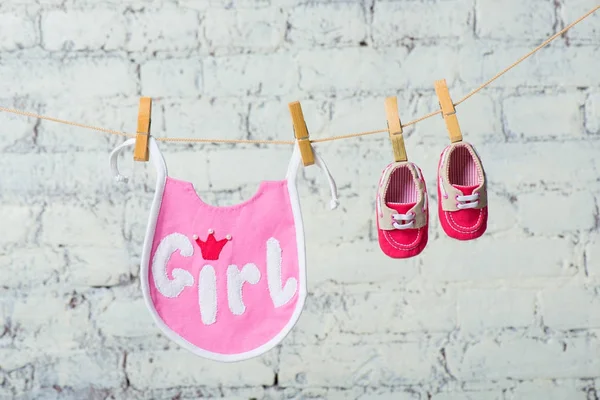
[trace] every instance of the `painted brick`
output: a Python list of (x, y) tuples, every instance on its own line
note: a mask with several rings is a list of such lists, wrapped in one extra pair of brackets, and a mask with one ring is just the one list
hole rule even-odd
[(519, 328), (531, 326), (534, 322), (535, 292), (526, 290), (506, 289), (469, 289), (459, 292), (457, 301), (458, 309), (458, 323), (461, 330), (478, 333), (485, 329)]
[[(71, 204), (61, 204), (57, 203), (48, 206), (44, 211), (42, 218), (41, 242), (59, 246), (63, 244), (85, 246), (99, 246), (103, 247), (116, 246), (122, 246), (123, 241), (118, 222), (121, 218), (117, 207), (105, 205), (100, 205), (91, 209), (81, 205)], [(70, 221), (69, 225), (61, 222), (66, 220)], [(92, 226), (97, 228), (92, 230)]]
[[(265, 398), (266, 394), (266, 390), (262, 387), (256, 387), (254, 388), (230, 388), (223, 390), (223, 399), (232, 400), (245, 400), (253, 398), (259, 399), (261, 398)], [(189, 397), (190, 400), (194, 399), (193, 395)]]
[(519, 385), (513, 390), (508, 392), (505, 398), (508, 400), (527, 400), (542, 397), (549, 400), (560, 400), (564, 399), (583, 400), (588, 400), (589, 398), (586, 393), (586, 391), (569, 381), (557, 381), (552, 382), (526, 382)]
[[(481, 92), (476, 95), (476, 101), (462, 103), (456, 108), (459, 121), (464, 140), (466, 140), (478, 149), (482, 147), (483, 143), (487, 144), (493, 142), (505, 142), (503, 131), (501, 112), (501, 102), (498, 95), (491, 93)], [(439, 140), (448, 138), (448, 133), (443, 120), (439, 115), (406, 128), (406, 136), (411, 135), (409, 143), (425, 145), (418, 150), (425, 150), (425, 154), (418, 153), (419, 161), (425, 157), (428, 162), (430, 157), (439, 158), (447, 142), (443, 142)], [(435, 111), (439, 110), (439, 101), (433, 91), (429, 91), (416, 94), (404, 93), (410, 98), (403, 101), (404, 105), (400, 106), (400, 112), (409, 114), (400, 115), (404, 124)], [(458, 99), (460, 94), (470, 91), (471, 87), (466, 88), (448, 82), (449, 88), (454, 99)], [(437, 163), (433, 162), (432, 170), (435, 175)], [(425, 169), (427, 165), (422, 161), (418, 162)], [(432, 152), (431, 147), (435, 146), (436, 150)], [(407, 104), (409, 109), (404, 110)], [(428, 85), (424, 80), (423, 84)]]
[(600, 134), (600, 93), (593, 93), (588, 96), (585, 105), (585, 127), (588, 132), (594, 134)]
[[(64, 279), (76, 287), (105, 286), (112, 286), (120, 283), (129, 281), (130, 274), (137, 271), (137, 266), (134, 261), (129, 259), (128, 255), (124, 247), (120, 246), (112, 248), (107, 248), (91, 245), (81, 247), (69, 246), (66, 257), (67, 263), (64, 273)], [(64, 237), (61, 233), (56, 233), (56, 240), (61, 241)]]
[(36, 30), (35, 19), (27, 15), (21, 15), (14, 13), (0, 13), (0, 51), (12, 51), (32, 47), (37, 43), (37, 34)]
[[(0, 82), (0, 92), (5, 96), (44, 96), (78, 98), (112, 96), (122, 94), (134, 94), (135, 88), (134, 69), (123, 59), (106, 57), (104, 58), (83, 58), (79, 59), (67, 58), (62, 61), (45, 58), (35, 58), (15, 59), (3, 58), (0, 62), (0, 75), (4, 77)], [(89, 78), (102, 75), (103, 79), (91, 79)], [(60, 77), (60, 79), (48, 79), (48, 76)]]
[(119, 298), (105, 306), (102, 311), (97, 317), (96, 322), (97, 326), (105, 336), (130, 337), (138, 337), (150, 335), (156, 335), (160, 333), (159, 328), (155, 325), (143, 299)]
[(201, 94), (202, 90), (201, 59), (188, 58), (184, 59), (150, 60), (142, 65), (140, 71), (141, 85), (144, 96), (164, 98), (165, 97), (195, 97)]
[(36, 221), (40, 214), (42, 208), (29, 206), (25, 207), (19, 205), (3, 204), (0, 207), (0, 219), (6, 227), (10, 227), (10, 229), (4, 229), (3, 233), (0, 237), (0, 243), (11, 243), (26, 242), (33, 234), (38, 221)]
[[(600, 15), (596, 12), (580, 23), (573, 29), (567, 32), (567, 36), (571, 43), (575, 43), (594, 44), (599, 32), (598, 27), (598, 23), (600, 20)], [(577, 19), (598, 5), (593, 0), (566, 0), (560, 5), (559, 14), (564, 24), (567, 25), (573, 22)]]
[[(76, 104), (67, 98), (52, 99), (39, 106), (40, 113), (50, 115), (60, 119), (80, 121), (89, 125), (105, 127), (114, 130), (129, 133), (135, 133), (137, 125), (138, 99), (99, 99), (94, 97), (80, 100)], [(102, 155), (106, 163), (106, 153), (125, 140), (122, 136), (108, 134), (91, 130), (84, 130), (80, 128), (48, 121), (41, 121), (37, 127), (35, 141), (36, 145), (43, 149), (45, 154), (63, 153), (62, 158), (75, 157), (86, 157), (86, 154), (76, 154), (83, 151), (102, 152), (97, 154), (98, 162), (93, 155), (87, 157), (98, 163), (90, 166), (102, 171), (105, 167), (99, 160)], [(160, 128), (160, 110), (156, 106), (153, 111), (157, 121), (152, 125), (158, 132)], [(106, 173), (91, 182), (96, 183), (107, 177)], [(77, 171), (77, 177), (81, 177), (81, 171)], [(33, 139), (33, 128), (30, 133)], [(31, 119), (24, 121), (36, 122)], [(60, 171), (65, 174), (68, 171)]]
[[(0, 115), (0, 147), (3, 151), (7, 151), (26, 148), (28, 149), (33, 146), (35, 121), (30, 119), (26, 119), (20, 116), (5, 113), (5, 114)], [(5, 98), (5, 100), (0, 100), (4, 105), (8, 106), (13, 102)], [(28, 105), (24, 104), (21, 107), (29, 108)]]
[(324, 46), (328, 47), (351, 46), (358, 46), (360, 42), (365, 41), (367, 34), (367, 27), (362, 4), (358, 2), (337, 3), (311, 3), (303, 4), (292, 9), (288, 20), (289, 26), (286, 38), (295, 46), (304, 47)]
[(135, 256), (141, 257), (141, 252), (144, 238), (149, 216), (152, 200), (152, 195), (139, 193), (138, 195), (126, 200), (125, 207), (125, 211), (123, 235), (125, 239), (132, 249)]
[[(305, 388), (301, 389), (297, 388), (289, 388), (281, 393), (267, 393), (270, 395), (269, 399), (286, 399), (290, 398), (313, 399), (331, 399), (338, 400), (361, 399), (377, 399), (379, 395), (371, 393), (367, 394), (364, 388), (344, 388), (340, 389), (334, 388), (329, 388), (316, 387), (312, 388)], [(408, 400), (402, 395), (406, 394), (394, 391), (394, 395), (401, 400)], [(382, 393), (384, 390), (380, 390)]]
[[(343, 309), (342, 295), (328, 292), (322, 293), (310, 293), (306, 300), (302, 315), (298, 322), (285, 341), (289, 345), (316, 345), (326, 341), (329, 343), (339, 343), (343, 341), (339, 329), (340, 325), (337, 318), (338, 312)], [(313, 290), (317, 287), (310, 285), (309, 290)]]
[[(288, 104), (282, 101), (276, 100), (266, 100), (260, 99), (248, 104), (248, 133), (251, 138), (265, 138), (269, 140), (294, 140), (293, 127), (289, 115)], [(305, 120), (309, 128), (311, 137), (318, 137), (330, 132), (327, 128), (329, 127), (330, 110), (328, 101), (318, 99), (302, 99), (301, 104)], [(285, 147), (277, 145), (276, 149), (284, 149)], [(319, 149), (318, 145), (312, 146)], [(323, 131), (327, 129), (328, 132)]]
[(600, 349), (600, 343), (595, 338), (578, 337), (578, 338), (559, 340), (555, 339), (539, 340), (528, 338), (518, 338), (501, 341), (483, 340), (467, 348), (464, 354), (460, 359), (455, 353), (454, 349), (448, 352), (448, 360), (449, 368), (455, 376), (462, 380), (491, 380), (504, 378), (523, 379), (543, 378), (547, 379), (560, 378), (581, 378), (594, 375), (600, 366), (600, 362), (596, 355)]
[[(478, 95), (475, 101), (462, 103), (459, 107), (459, 119), (464, 138), (473, 144), (483, 141), (488, 142), (499, 142), (505, 140), (502, 132), (502, 126), (499, 101), (492, 95), (487, 95), (484, 93)], [(441, 129), (434, 132), (437, 138), (441, 133)]]
[(449, 293), (439, 294), (432, 290), (416, 292), (391, 292), (380, 290), (376, 292), (367, 292), (343, 297), (344, 311), (339, 314), (340, 322), (340, 330), (357, 334), (391, 333), (423, 331), (429, 332), (452, 331), (456, 326), (456, 313), (457, 305), (455, 297)]
[[(595, 224), (596, 207), (594, 197), (589, 192), (570, 192), (566, 194), (562, 194), (558, 192), (545, 192), (541, 194), (536, 193), (517, 195), (517, 205), (522, 226), (531, 232), (536, 234), (553, 235), (581, 230), (591, 230)], [(555, 210), (560, 210), (565, 213), (566, 218), (554, 218), (541, 208), (539, 204), (545, 204)]]
[[(375, 214), (375, 207), (376, 188), (383, 170), (393, 159), (390, 155), (390, 148), (389, 141), (372, 141), (368, 140), (357, 145), (341, 144), (334, 146), (330, 146), (325, 143), (318, 147), (318, 151), (326, 162), (339, 187), (349, 191), (348, 198), (357, 193), (365, 194), (369, 193), (370, 198), (360, 199), (363, 204), (370, 204), (372, 208), (368, 209), (363, 208), (360, 212), (372, 218)], [(315, 169), (306, 169), (306, 177), (322, 178), (322, 172)], [(374, 159), (373, 164), (367, 169), (355, 160), (358, 159)], [(417, 160), (418, 155), (414, 155), (414, 147), (410, 156)]]
[(274, 376), (273, 370), (258, 359), (234, 364), (217, 363), (199, 358), (191, 353), (177, 350), (168, 350), (153, 352), (136, 352), (128, 355), (125, 368), (127, 372), (132, 386), (140, 389), (166, 388), (174, 386), (209, 385), (215, 385), (236, 386), (242, 378), (247, 385), (265, 385), (272, 384)]
[[(333, 281), (348, 284), (374, 282), (383, 283), (391, 280), (400, 282), (409, 280), (418, 275), (418, 265), (417, 260), (411, 259), (400, 262), (385, 256), (379, 248), (379, 244), (375, 241), (356, 240), (350, 243), (339, 243), (340, 239), (333, 234), (327, 235), (323, 231), (322, 224), (316, 224), (306, 228), (307, 244), (312, 251), (308, 250), (307, 263), (309, 267), (309, 282), (316, 284), (328, 281)], [(362, 225), (355, 224), (356, 236), (368, 229), (374, 229), (371, 223), (366, 223), (362, 220)], [(317, 210), (321, 211), (323, 221), (330, 219), (337, 210), (329, 212), (324, 204)], [(343, 228), (348, 230), (352, 221), (347, 218), (343, 218)], [(357, 258), (356, 251), (366, 256), (366, 260)], [(377, 268), (371, 268), (374, 264)]]
[[(91, 198), (101, 198), (106, 199), (109, 194), (118, 194), (120, 190), (132, 190), (133, 185), (142, 180), (135, 175), (129, 185), (122, 184), (117, 185), (111, 176), (108, 167), (108, 154), (97, 152), (92, 153), (70, 152), (68, 153), (37, 153), (29, 154), (7, 153), (0, 160), (0, 165), (5, 172), (2, 184), (3, 191), (2, 196), (6, 201), (11, 200), (18, 201), (26, 198), (33, 201), (42, 197), (46, 199), (59, 198), (64, 202), (66, 196), (71, 201), (80, 197), (85, 193), (85, 201), (88, 205)], [(53, 179), (58, 175), (61, 179)], [(75, 164), (79, 168), (72, 168)], [(123, 170), (129, 172), (125, 166)], [(26, 179), (21, 178), (26, 174)]]
[(200, 24), (196, 11), (169, 7), (159, 9), (149, 9), (135, 10), (131, 9), (125, 14), (127, 28), (128, 26), (126, 45), (127, 50), (135, 52), (172, 51), (196, 49), (200, 46), (199, 38)]
[(555, 10), (551, 0), (535, 0), (524, 3), (518, 0), (510, 0), (500, 3), (493, 0), (477, 0), (476, 5), (476, 32), (478, 36), (485, 38), (534, 42), (540, 42), (553, 33), (554, 17)]
[[(405, 88), (432, 88), (436, 76), (446, 76), (449, 80), (458, 70), (458, 60), (456, 50), (446, 47), (434, 49), (430, 47), (417, 46), (409, 53), (405, 47), (398, 47), (386, 52), (382, 52), (365, 47), (344, 49), (305, 51), (299, 53), (298, 57), (301, 77), (300, 82), (300, 88), (310, 93), (352, 93), (356, 91), (362, 91), (376, 93), (389, 93), (395, 90)], [(352, 68), (340, 68), (344, 65), (352, 65)], [(367, 89), (364, 82), (370, 82)]]
[(586, 255), (586, 262), (588, 271), (592, 276), (596, 277), (600, 277), (600, 234), (596, 231), (591, 237), (591, 238), (585, 249)]
[(266, 9), (210, 8), (204, 15), (204, 32), (211, 48), (224, 52), (245, 50), (249, 49), (257, 51), (273, 50), (283, 41), (285, 26), (285, 21), (281, 14), (281, 10), (274, 8)]
[(50, 293), (38, 294), (40, 293), (23, 298), (17, 298), (12, 301), (12, 311), (9, 318), (11, 326), (16, 330), (15, 342), (19, 348), (33, 352), (43, 352), (48, 355), (60, 355), (72, 350), (79, 350), (86, 341), (95, 340), (92, 323), (89, 319), (89, 306), (81, 296), (76, 294), (54, 295)]
[[(232, 7), (230, 2), (219, 0), (182, 0), (181, 4), (188, 8), (202, 10), (207, 10), (213, 8), (223, 8), (227, 9)], [(242, 9), (263, 9), (268, 7), (272, 4), (270, 0), (238, 0), (235, 4), (235, 8)], [(280, 0), (281, 5), (287, 5), (287, 2), (292, 2), (296, 0)]]
[(583, 102), (579, 94), (562, 94), (554, 95), (550, 93), (540, 95), (511, 97), (505, 100), (503, 105), (504, 115), (509, 136), (530, 140), (539, 138), (544, 139), (560, 137), (580, 137), (584, 133), (581, 129), (582, 124), (580, 108)]
[[(297, 67), (293, 57), (288, 54), (270, 54), (265, 56), (251, 55), (246, 55), (206, 58), (203, 63), (204, 79), (204, 87), (207, 94), (213, 96), (232, 96), (236, 97), (250, 95), (265, 96), (290, 95), (296, 88), (299, 79)], [(271, 73), (272, 69), (277, 70), (277, 74)]]
[[(346, 398), (348, 399), (355, 398), (359, 400), (384, 400), (388, 399), (401, 400), (419, 400), (422, 398), (418, 392), (412, 391), (410, 389), (404, 390), (401, 388), (381, 388), (372, 390), (367, 389), (366, 393), (357, 397), (353, 397), (353, 393), (348, 393)], [(339, 396), (340, 400), (345, 397)], [(331, 397), (332, 399), (335, 397)]]
[(461, 392), (444, 392), (438, 393), (433, 395), (432, 400), (504, 400), (503, 394), (499, 393), (479, 391), (464, 392), (460, 391)]
[(491, 211), (488, 215), (488, 225), (486, 233), (493, 234), (500, 232), (504, 232), (518, 229), (517, 220), (517, 206), (513, 202), (514, 198), (512, 194), (504, 195), (490, 191), (488, 186), (488, 210)]
[(92, 383), (95, 388), (111, 388), (118, 387), (125, 383), (125, 377), (121, 367), (122, 361), (122, 357), (110, 351), (104, 350), (90, 354), (85, 351), (72, 352), (63, 354), (54, 358), (48, 363), (40, 367), (36, 372), (36, 379), (44, 386), (49, 386), (56, 385), (59, 387), (68, 386), (74, 389), (88, 389)]
[[(314, 122), (310, 124), (312, 132), (319, 133), (319, 136), (326, 136), (375, 130), (376, 128), (385, 129), (387, 123), (384, 105), (385, 98), (378, 96), (363, 96), (359, 97), (350, 95), (332, 99), (329, 107), (325, 108), (327, 121), (324, 127), (319, 126), (313, 127)], [(408, 98), (403, 91), (398, 93), (389, 93), (389, 96), (397, 96), (399, 115), (402, 121), (406, 122), (415, 115), (415, 97)], [(389, 142), (387, 131), (360, 138), (353, 139), (362, 145), (367, 145), (363, 141), (370, 143), (377, 141)], [(412, 142), (406, 140), (407, 151), (411, 150)], [(342, 141), (338, 144), (342, 146), (350, 144)], [(385, 159), (382, 163), (382, 169), (386, 166)], [(391, 158), (392, 151), (391, 146), (388, 150)], [(313, 110), (310, 114), (317, 114)], [(356, 110), (362, 110), (358, 114)]]
[[(245, 128), (245, 122), (247, 118), (247, 105), (235, 98), (217, 99), (192, 99), (178, 103), (165, 105), (165, 113), (166, 125), (162, 135), (169, 137), (189, 137), (201, 139), (219, 138), (224, 139), (245, 139), (247, 135)], [(160, 147), (164, 154), (168, 154), (173, 145), (169, 143), (161, 144)], [(203, 145), (195, 143), (194, 148)], [(198, 168), (207, 169), (198, 165)], [(219, 149), (212, 145), (215, 150)]]
[(544, 324), (552, 329), (563, 330), (593, 328), (600, 328), (600, 289), (592, 287), (588, 288), (580, 286), (571, 286), (555, 289), (550, 289), (542, 291), (542, 313), (544, 320)]
[[(91, 399), (100, 398), (108, 393), (112, 393), (111, 389), (91, 386), (85, 388), (73, 389), (68, 386), (60, 386), (56, 384), (51, 387), (46, 387), (38, 389), (29, 390), (26, 396), (48, 400), (68, 400)], [(115, 390), (112, 395), (119, 395), (121, 394), (119, 390)], [(131, 400), (139, 400), (139, 397), (132, 396)]]
[[(419, 41), (430, 41), (436, 39), (451, 39), (455, 40), (472, 30), (472, 17), (470, 8), (467, 3), (455, 0), (439, 1), (429, 2), (376, 2), (374, 7), (373, 24), (373, 37), (376, 45), (386, 46), (395, 44), (404, 39)], [(423, 18), (425, 14), (434, 23), (424, 23)]]
[[(300, 387), (313, 386), (331, 386), (335, 387), (358, 386), (403, 385), (430, 379), (432, 366), (437, 354), (437, 349), (426, 346), (425, 343), (383, 343), (376, 345), (349, 346), (345, 345), (319, 346), (304, 346), (300, 348), (289, 346), (282, 349), (281, 364), (287, 366), (279, 372), (279, 383), (287, 386), (296, 386)], [(331, 369), (330, 365), (339, 365)]]
[[(443, 238), (433, 241), (422, 254), (423, 263), (422, 272), (430, 279), (436, 281), (483, 281), (504, 279), (511, 280), (527, 278), (571, 276), (576, 272), (570, 267), (573, 256), (573, 246), (568, 240), (537, 237), (530, 238), (513, 235), (504, 235), (500, 246), (498, 237), (485, 236), (476, 241), (460, 243), (448, 238)], [(463, 259), (467, 253), (468, 263)]]
[[(560, 47), (548, 47), (521, 64), (502, 77), (501, 82), (502, 87), (537, 86), (554, 86), (559, 88), (568, 87), (587, 87), (589, 83), (594, 81), (593, 72), (594, 60), (598, 59), (598, 54), (600, 50), (592, 46), (586, 47)], [(531, 46), (514, 46), (498, 45), (494, 46), (488, 43), (466, 46), (461, 49), (459, 60), (459, 74), (462, 79), (474, 87), (489, 79), (512, 63), (531, 51)], [(472, 60), (478, 60), (475, 64)], [(542, 39), (538, 38), (536, 43)]]
[[(519, 189), (516, 194), (522, 190), (540, 187), (542, 183), (565, 190), (575, 187), (588, 189), (590, 184), (594, 185), (597, 178), (595, 171), (600, 161), (595, 155), (600, 149), (600, 141), (575, 141), (571, 142), (517, 143), (493, 143), (477, 149), (485, 166), (489, 185), (504, 187), (510, 190)], [(561, 154), (563, 163), (556, 163), (555, 158), (550, 155)]]
[(33, 354), (22, 351), (9, 348), (2, 348), (0, 351), (1, 368), (7, 371), (12, 370), (16, 370), (25, 367), (29, 364), (34, 364), (36, 356)]
[[(264, 180), (284, 180), (290, 158), (292, 154), (290, 148), (284, 148), (255, 149), (247, 149), (241, 152), (236, 149), (231, 150), (225, 149), (209, 153), (209, 178), (212, 190), (233, 190), (243, 185), (252, 187), (251, 192), (255, 193), (258, 188), (259, 183)], [(231, 177), (228, 166), (233, 158), (238, 165), (244, 165), (244, 168), (239, 170), (235, 177)], [(270, 156), (267, 156), (267, 151)]]
[(102, 8), (78, 10), (73, 9), (65, 10), (51, 10), (43, 14), (41, 20), (41, 27), (43, 40), (42, 45), (45, 49), (52, 51), (61, 51), (103, 50), (108, 51), (123, 48), (126, 36), (126, 27), (123, 16), (114, 9)]
[[(320, 399), (345, 400), (384, 400), (388, 399), (401, 400), (421, 400), (420, 393), (408, 389), (398, 388), (363, 388), (357, 387), (355, 388), (309, 388), (292, 390), (288, 390), (283, 394), (284, 398)], [(271, 397), (273, 398), (279, 399), (279, 397)]]
[(5, 289), (12, 289), (25, 290), (29, 293), (36, 291), (44, 292), (47, 288), (58, 284), (60, 277), (61, 266), (64, 262), (64, 253), (58, 250), (45, 247), (35, 246), (36, 247), (13, 248), (11, 251), (0, 254), (0, 268), (4, 271), (3, 275), (2, 284)]

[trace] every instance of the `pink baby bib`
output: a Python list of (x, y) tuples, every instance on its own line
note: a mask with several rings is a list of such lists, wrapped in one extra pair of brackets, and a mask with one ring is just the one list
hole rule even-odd
[[(260, 355), (277, 345), (291, 330), (300, 316), (307, 294), (304, 236), (303, 226), (296, 184), (296, 177), (300, 162), (299, 150), (295, 146), (285, 179), (280, 181), (263, 181), (254, 196), (243, 202), (232, 206), (216, 207), (203, 202), (191, 183), (177, 180), (168, 176), (165, 162), (155, 140), (150, 138), (150, 158), (157, 170), (157, 183), (144, 243), (140, 273), (142, 290), (146, 304), (159, 328), (172, 340), (195, 354), (218, 361), (239, 361)], [(130, 139), (115, 149), (110, 156), (111, 167), (118, 181), (126, 180), (118, 171), (116, 161), (119, 151), (135, 143), (135, 139)], [(326, 173), (332, 193), (332, 209), (338, 205), (335, 184), (322, 159), (316, 154), (316, 162)]]

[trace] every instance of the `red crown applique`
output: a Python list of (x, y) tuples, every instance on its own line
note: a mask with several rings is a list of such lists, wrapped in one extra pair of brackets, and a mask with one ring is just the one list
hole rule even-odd
[(227, 235), (225, 239), (216, 240), (214, 234), (214, 230), (209, 229), (208, 234), (206, 241), (203, 241), (199, 239), (198, 235), (193, 235), (193, 238), (196, 242), (200, 248), (202, 256), (205, 260), (217, 260), (223, 248), (230, 239), (231, 241), (231, 235)]

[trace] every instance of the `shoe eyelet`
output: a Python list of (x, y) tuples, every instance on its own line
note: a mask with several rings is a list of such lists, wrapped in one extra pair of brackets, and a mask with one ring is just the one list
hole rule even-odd
[(455, 200), (458, 200), (458, 195), (456, 195), (455, 198)]

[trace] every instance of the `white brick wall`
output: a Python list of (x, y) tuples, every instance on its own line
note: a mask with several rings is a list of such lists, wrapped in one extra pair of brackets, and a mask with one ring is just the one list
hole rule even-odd
[[(114, 185), (107, 172), (108, 151), (122, 140), (77, 128), (0, 113), (0, 271), (0, 399), (165, 399), (500, 400), (592, 400), (600, 398), (600, 82), (598, 73), (598, 13), (457, 109), (465, 137), (478, 148), (488, 173), (490, 212), (488, 235), (464, 244), (445, 238), (438, 225), (435, 196), (431, 197), (430, 244), (421, 256), (406, 261), (385, 258), (376, 242), (373, 199), (380, 172), (392, 157), (386, 134), (318, 145), (339, 184), (342, 207), (333, 213), (326, 210), (327, 190), (319, 173), (309, 168), (301, 185), (307, 237), (310, 294), (302, 318), (282, 346), (257, 359), (235, 364), (218, 364), (192, 356), (161, 335), (143, 306), (138, 279), (138, 264), (154, 178), (152, 167), (131, 162), (123, 166), (134, 178), (128, 187)], [(6, 0), (0, 6), (0, 105), (127, 131), (135, 130), (138, 96), (154, 96), (153, 129), (156, 136), (285, 139), (293, 138), (287, 103), (300, 99), (313, 138), (385, 128), (384, 97), (397, 94), (404, 122), (435, 109), (434, 80), (446, 78), (456, 100), (531, 49), (535, 45), (597, 4), (596, 0), (393, 0), (177, 0), (63, 0)], [(285, 146), (163, 145), (171, 174), (194, 182), (203, 197), (222, 206), (248, 197), (261, 179), (279, 179), (284, 173), (290, 149)], [(435, 193), (435, 172), (439, 154), (448, 141), (444, 125), (438, 116), (407, 129), (407, 153), (424, 171), (431, 196)]]

